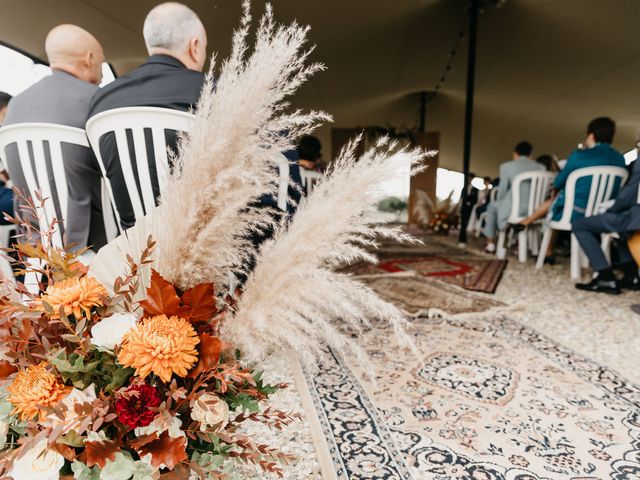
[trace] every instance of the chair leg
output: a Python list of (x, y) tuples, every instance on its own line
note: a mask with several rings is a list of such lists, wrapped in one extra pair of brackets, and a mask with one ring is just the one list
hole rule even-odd
[(581, 249), (578, 241), (574, 234), (571, 234), (571, 280), (579, 280), (581, 276), (581, 262), (580, 258), (581, 254)]
[(526, 263), (528, 254), (527, 241), (528, 231), (521, 231), (518, 235), (518, 259), (520, 263)]
[(505, 243), (506, 238), (506, 234), (504, 230), (499, 232), (498, 239), (496, 246), (496, 255), (498, 259), (504, 259), (506, 256), (506, 249), (504, 245)]
[(551, 240), (552, 228), (547, 228), (544, 233), (542, 238), (542, 242), (540, 246), (540, 250), (538, 256), (536, 264), (536, 268), (539, 269), (543, 267), (546, 254), (548, 248)]
[(531, 252), (533, 256), (537, 256), (539, 252), (540, 234), (540, 230), (538, 226), (532, 224), (529, 229), (531, 236)]

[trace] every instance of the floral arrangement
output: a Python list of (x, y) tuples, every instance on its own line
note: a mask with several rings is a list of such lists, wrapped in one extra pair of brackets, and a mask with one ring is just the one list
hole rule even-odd
[(416, 192), (416, 200), (413, 211), (420, 225), (424, 228), (430, 228), (434, 233), (447, 234), (451, 229), (457, 225), (458, 217), (459, 203), (454, 203), (452, 199), (453, 191), (443, 200), (436, 198), (435, 202), (428, 193), (423, 190), (418, 189)]
[(180, 292), (153, 269), (143, 301), (132, 301), (140, 285), (140, 270), (151, 262), (154, 241), (149, 240), (138, 264), (130, 259), (128, 275), (116, 279), (111, 296), (100, 282), (91, 276), (73, 252), (40, 243), (18, 243), (15, 248), (20, 258), (40, 259), (38, 273), (47, 281), (41, 294), (33, 296), (20, 283), (14, 293), (29, 297), (28, 304), (5, 295), (0, 302), (0, 320), (4, 350), (0, 368), (6, 392), (0, 406), (1, 471), (17, 480), (57, 479), (62, 471), (80, 480), (101, 479), (156, 479), (163, 469), (195, 478), (232, 478), (235, 461), (254, 463), (266, 472), (283, 474), (279, 462), (290, 462), (291, 456), (255, 442), (237, 431), (241, 423), (254, 420), (279, 429), (298, 419), (297, 415), (259, 406), (283, 385), (265, 384), (259, 372), (240, 364), (234, 348), (219, 337), (220, 328), (235, 302), (216, 298), (214, 284), (201, 284)]
[[(286, 352), (310, 367), (329, 347), (335, 354), (352, 353), (366, 366), (366, 355), (354, 340), (354, 334), (369, 326), (371, 320), (390, 322), (403, 344), (412, 348), (404, 313), (337, 268), (345, 263), (377, 260), (371, 252), (379, 237), (411, 242), (417, 241), (398, 228), (370, 224), (364, 214), (386, 196), (379, 179), (401, 176), (397, 164), (409, 164), (413, 172), (419, 171), (423, 153), (382, 138), (356, 159), (357, 138), (340, 153), (322, 180), (291, 217), (258, 205), (262, 196), (279, 192), (281, 153), (294, 147), (295, 139), (332, 117), (322, 112), (289, 111), (287, 98), (323, 65), (307, 62), (312, 50), (303, 50), (308, 29), (296, 24), (277, 26), (270, 6), (259, 22), (252, 51), (247, 46), (251, 26), (250, 5), (245, 1), (242, 23), (234, 35), (231, 53), (217, 76), (213, 59), (189, 135), (181, 137), (170, 171), (160, 172), (162, 197), (157, 208), (99, 251), (87, 269), (73, 250), (56, 248), (51, 241), (52, 226), (15, 247), (29, 274), (41, 276), (38, 294), (19, 284), (0, 297), (0, 338), (5, 351), (0, 363), (0, 473), (16, 479), (53, 480), (62, 472), (80, 480), (152, 480), (170, 471), (176, 479), (238, 479), (238, 464), (252, 464), (265, 475), (284, 475), (283, 466), (294, 458), (242, 433), (241, 425), (255, 421), (280, 430), (300, 417), (264, 404), (273, 393), (287, 385), (267, 383), (256, 366), (270, 355)], [(15, 218), (29, 232), (29, 222)]]
[(449, 213), (443, 212), (435, 212), (431, 218), (429, 222), (428, 227), (432, 229), (434, 233), (438, 233), (447, 234), (451, 227), (450, 223), (452, 219)]

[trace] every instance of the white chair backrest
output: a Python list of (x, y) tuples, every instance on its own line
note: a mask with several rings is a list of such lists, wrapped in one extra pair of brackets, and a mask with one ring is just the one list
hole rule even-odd
[[(12, 144), (16, 145), (23, 174), (29, 191), (22, 193), (30, 195), (36, 207), (38, 217), (41, 227), (45, 229), (55, 220), (63, 222), (64, 218), (59, 218), (56, 210), (56, 206), (63, 217), (67, 215), (68, 193), (64, 164), (62, 144), (74, 144), (89, 148), (89, 145), (84, 130), (61, 125), (44, 123), (23, 123), (0, 128), (0, 152), (5, 152), (6, 147)], [(62, 232), (56, 227), (52, 240), (53, 244), (59, 247), (63, 246)], [(53, 184), (50, 184), (46, 159), (47, 149), (51, 162), (51, 169), (53, 176)], [(41, 207), (36, 195), (38, 191), (49, 200)], [(53, 202), (57, 197), (57, 205)]]
[[(106, 182), (119, 229), (121, 229), (120, 214), (116, 205), (111, 184), (108, 180), (105, 166), (99, 146), (101, 138), (108, 133), (114, 133), (119, 160), (128, 193), (136, 219), (142, 218), (155, 207), (157, 201), (154, 197), (144, 130), (150, 130), (153, 144), (156, 171), (160, 188), (164, 185), (170, 171), (165, 136), (166, 130), (181, 132), (190, 132), (195, 117), (189, 113), (169, 109), (150, 107), (128, 107), (106, 111), (89, 118), (86, 127), (87, 135), (92, 146)], [(135, 156), (135, 166), (129, 152), (127, 130), (131, 131)], [(138, 171), (139, 189), (133, 171)]]
[(551, 222), (552, 229), (571, 230), (571, 220), (574, 208), (576, 184), (579, 180), (587, 177), (591, 177), (591, 184), (588, 201), (585, 209), (584, 216), (586, 217), (590, 216), (597, 211), (600, 205), (612, 199), (614, 194), (614, 187), (617, 180), (619, 186), (622, 186), (628, 177), (628, 171), (624, 167), (604, 166), (596, 166), (577, 169), (568, 176), (564, 191), (565, 191), (564, 207), (560, 221)]
[[(512, 182), (512, 199), (511, 212), (508, 221), (510, 223), (515, 223), (522, 220), (532, 214), (545, 200), (555, 174), (547, 171), (534, 171), (530, 172), (524, 172), (515, 176)], [(521, 194), (526, 183), (528, 186), (528, 200), (526, 213), (520, 210), (521, 204)]]
[(319, 179), (322, 178), (322, 174), (316, 171), (309, 170), (301, 167), (299, 169), (302, 183), (304, 191), (307, 195), (311, 193), (315, 187), (316, 184)]

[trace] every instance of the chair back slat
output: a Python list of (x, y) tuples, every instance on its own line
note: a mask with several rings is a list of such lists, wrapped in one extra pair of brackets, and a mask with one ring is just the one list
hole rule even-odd
[(302, 181), (304, 192), (308, 195), (312, 192), (316, 185), (318, 181), (322, 178), (322, 174), (318, 172), (310, 170), (305, 169), (300, 166), (300, 176)]
[[(106, 134), (111, 133), (115, 135), (120, 166), (136, 220), (152, 210), (156, 203), (149, 161), (154, 161), (161, 195), (170, 169), (166, 148), (165, 131), (190, 132), (195, 117), (189, 113), (169, 109), (150, 107), (128, 107), (105, 111), (90, 118), (86, 124), (87, 135), (96, 155), (102, 172), (116, 217), (118, 230), (122, 231), (121, 216), (116, 204), (112, 185), (109, 179), (100, 147), (100, 139)], [(154, 150), (154, 158), (150, 160), (146, 145), (145, 128), (151, 132), (151, 140)], [(129, 146), (127, 138), (127, 131), (131, 131), (135, 160), (136, 180), (133, 161), (129, 153)]]
[[(87, 148), (90, 147), (83, 129), (48, 123), (21, 123), (0, 128), (0, 152), (6, 153), (6, 148), (11, 145), (16, 145), (20, 164), (28, 190), (25, 194), (30, 195), (36, 207), (36, 211), (41, 227), (46, 229), (55, 219), (62, 225), (67, 214), (68, 206), (68, 188), (64, 167), (63, 144), (72, 144)], [(57, 246), (63, 246), (62, 230), (58, 227), (53, 232), (52, 243)], [(36, 194), (40, 190), (42, 196), (49, 199), (42, 208)], [(52, 180), (49, 176), (49, 168), (47, 164), (47, 151), (51, 162)], [(58, 212), (63, 217), (59, 218)]]
[[(517, 223), (532, 214), (545, 201), (552, 181), (555, 176), (552, 172), (542, 171), (535, 171), (531, 172), (524, 172), (519, 174), (514, 177), (511, 188), (512, 196), (511, 212), (508, 221), (510, 223)], [(521, 212), (520, 208), (521, 200), (521, 196), (528, 185), (527, 212)]]
[(591, 216), (595, 212), (599, 211), (600, 206), (613, 198), (615, 185), (618, 181), (620, 186), (625, 182), (628, 176), (628, 172), (624, 167), (606, 166), (598, 166), (581, 168), (574, 171), (568, 176), (565, 187), (565, 195), (563, 211), (560, 220), (551, 222), (550, 226), (554, 229), (561, 230), (570, 231), (575, 202), (575, 193), (577, 182), (582, 179), (591, 178), (591, 184), (587, 203), (584, 214), (585, 217)]

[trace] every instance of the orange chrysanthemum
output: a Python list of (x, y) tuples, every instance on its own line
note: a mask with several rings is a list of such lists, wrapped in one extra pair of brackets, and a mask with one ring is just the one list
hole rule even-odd
[(8, 399), (14, 406), (13, 414), (18, 414), (21, 420), (27, 420), (36, 416), (42, 407), (54, 405), (60, 401), (67, 392), (66, 388), (58, 379), (55, 375), (47, 371), (47, 363), (43, 362), (38, 365), (33, 365), (24, 370), (18, 372), (13, 382), (8, 388), (9, 394)]
[(200, 341), (191, 323), (184, 319), (173, 316), (169, 318), (165, 315), (160, 315), (145, 319), (125, 335), (118, 359), (121, 364), (135, 369), (137, 375), (144, 378), (152, 372), (165, 382), (169, 382), (173, 373), (184, 378), (197, 360), (198, 351), (194, 348)]
[(95, 278), (89, 277), (74, 277), (57, 282), (53, 285), (48, 287), (45, 293), (37, 303), (36, 308), (43, 310), (42, 302), (45, 302), (54, 309), (53, 319), (59, 316), (60, 306), (64, 307), (64, 311), (67, 316), (74, 315), (77, 319), (81, 318), (83, 312), (89, 314), (91, 308), (104, 305), (103, 299), (107, 294), (106, 290)]

